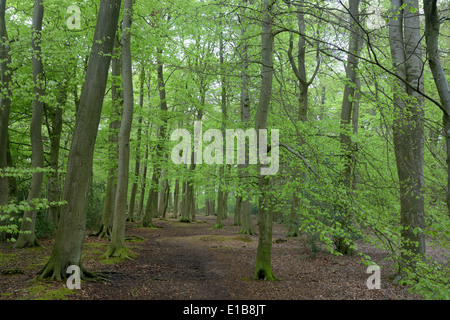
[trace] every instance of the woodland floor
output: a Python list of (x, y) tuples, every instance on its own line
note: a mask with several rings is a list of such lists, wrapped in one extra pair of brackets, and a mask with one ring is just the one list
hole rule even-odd
[[(94, 282), (82, 281), (80, 290), (70, 290), (61, 282), (34, 280), (36, 273), (47, 260), (51, 252), (54, 239), (40, 239), (41, 247), (32, 249), (18, 250), (7, 244), (0, 245), (0, 272), (13, 269), (10, 275), (0, 274), (0, 300), (62, 299), (75, 300), (231, 300), (322, 300), (365, 300), (372, 299), (376, 300), (421, 299), (409, 293), (406, 287), (393, 284), (388, 278), (393, 274), (386, 268), (382, 269), (381, 290), (369, 290), (365, 284), (369, 276), (358, 255), (334, 257), (323, 251), (314, 256), (307, 241), (301, 238), (287, 238), (284, 226), (274, 222), (272, 258), (273, 271), (279, 280), (273, 282), (252, 280), (258, 241), (258, 235), (246, 236), (238, 234), (240, 227), (232, 226), (231, 218), (224, 220), (224, 229), (214, 229), (215, 217), (197, 216), (196, 221), (186, 224), (170, 218), (166, 220), (154, 219), (155, 228), (143, 228), (137, 223), (127, 223), (126, 236), (140, 236), (144, 241), (127, 241), (127, 249), (134, 258), (129, 260), (101, 259), (109, 242), (92, 237), (85, 238), (82, 262), (88, 271), (107, 271), (109, 280), (105, 282)], [(385, 265), (383, 253), (369, 247), (363, 247), (380, 266)]]

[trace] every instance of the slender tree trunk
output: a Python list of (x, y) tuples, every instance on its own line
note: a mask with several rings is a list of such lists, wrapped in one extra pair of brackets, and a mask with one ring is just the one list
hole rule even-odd
[[(402, 267), (414, 267), (414, 255), (425, 255), (425, 237), (423, 232), (425, 226), (424, 197), (423, 193), (424, 183), (424, 121), (423, 98), (417, 93), (398, 80), (394, 84), (394, 108), (395, 116), (393, 128), (394, 145), (400, 188), (401, 224), (402, 228), (401, 235), (402, 240), (401, 247)], [(409, 6), (418, 8), (418, 0), (405, 2), (401, 0), (391, 0), (391, 5), (395, 19), (391, 18), (389, 27), (391, 55), (396, 73), (399, 78), (405, 79), (415, 88), (423, 89), (423, 78), (422, 74), (423, 66), (421, 58), (421, 41), (419, 16), (411, 13)], [(404, 2), (409, 4), (403, 11), (399, 9)], [(397, 10), (400, 14), (396, 15)]]
[(242, 197), (237, 195), (235, 197), (235, 210), (233, 220), (233, 225), (236, 226), (240, 226), (242, 225), (241, 220), (242, 202)]
[[(129, 208), (128, 213), (128, 221), (134, 221), (134, 211), (136, 199), (136, 195), (138, 187), (140, 168), (140, 151), (142, 127), (143, 119), (141, 114), (138, 120), (137, 141), (135, 157), (136, 157), (135, 164), (134, 180), (132, 186), (130, 196)], [(141, 111), (143, 107), (144, 94), (144, 90), (145, 72), (143, 65), (141, 69), (140, 86), (140, 92), (139, 105)]]
[(179, 201), (179, 179), (176, 179), (175, 182), (174, 190), (173, 195), (173, 205), (174, 203), (173, 212), (173, 218), (175, 218), (176, 219), (179, 213), (179, 205), (178, 207)]
[[(308, 94), (309, 88), (312, 84), (317, 74), (320, 65), (320, 61), (317, 50), (317, 62), (315, 70), (309, 82), (307, 78), (306, 67), (306, 40), (304, 35), (306, 30), (306, 26), (303, 12), (304, 2), (305, 1), (301, 0), (297, 6), (297, 21), (299, 33), (299, 37), (297, 47), (298, 51), (297, 64), (295, 62), (293, 55), (293, 36), (291, 33), (289, 42), (288, 57), (294, 74), (298, 81), (298, 87), (299, 91), (298, 98), (298, 110), (297, 117), (298, 121), (305, 122), (307, 121), (308, 109)], [(298, 236), (299, 231), (297, 225), (300, 200), (298, 194), (299, 190), (295, 190), (292, 196), (292, 204), (289, 219), (289, 236)], [(304, 178), (301, 173), (302, 172), (297, 171), (293, 173), (295, 179), (300, 179), (302, 185)]]
[(115, 36), (115, 46), (113, 51), (113, 55), (111, 63), (111, 74), (112, 78), (111, 83), (112, 112), (110, 116), (108, 143), (108, 153), (109, 155), (107, 184), (106, 189), (103, 208), (101, 224), (99, 230), (96, 234), (100, 238), (110, 238), (113, 225), (113, 216), (115, 205), (115, 198), (117, 186), (117, 179), (118, 147), (119, 143), (118, 136), (120, 128), (120, 120), (122, 109), (123, 100), (121, 86), (121, 52), (118, 38)]
[[(136, 215), (140, 218), (141, 218), (142, 214), (144, 211), (144, 205), (143, 207), (146, 189), (147, 175), (148, 166), (147, 163), (148, 163), (149, 151), (149, 145), (147, 140), (145, 143), (145, 145), (144, 164), (142, 170), (142, 178), (140, 196), (137, 213)], [(149, 135), (148, 124), (145, 132), (145, 136), (148, 137)]]
[(164, 75), (164, 67), (162, 59), (163, 50), (159, 47), (157, 50), (157, 65), (158, 85), (162, 123), (159, 128), (158, 139), (158, 145), (157, 143), (152, 181), (149, 189), (149, 193), (143, 223), (144, 227), (153, 227), (152, 218), (158, 214), (158, 198), (159, 180), (161, 173), (162, 167), (161, 163), (165, 154), (166, 129), (167, 125), (167, 105)]
[[(5, 18), (6, 4), (6, 0), (0, 0), (0, 79), (1, 87), (4, 93), (0, 95), (0, 173), (8, 166), (7, 162), (8, 154), (8, 136), (9, 118), (12, 92), (11, 91), (11, 85), (12, 71), (10, 67), (11, 59), (9, 52), (10, 52), (9, 41), (6, 26)], [(0, 206), (8, 204), (9, 186), (9, 180), (7, 176), (0, 175)], [(0, 214), (2, 214), (2, 210), (0, 208)]]
[[(264, 0), (263, 9), (262, 34), (262, 50), (261, 54), (262, 58), (262, 74), (259, 103), (255, 118), (255, 128), (257, 133), (262, 129), (267, 129), (267, 119), (271, 100), (273, 76), (273, 56), (274, 36), (272, 32), (273, 20), (271, 9), (275, 1), (268, 0)], [(259, 229), (259, 237), (254, 277), (257, 279), (275, 280), (271, 264), (272, 234), (272, 213), (269, 209), (269, 188), (270, 184), (267, 176), (259, 175), (258, 180), (258, 187), (260, 192), (259, 201), (258, 223)], [(259, 134), (257, 134), (258, 138), (258, 147), (261, 148), (264, 142), (259, 139)], [(259, 162), (257, 167), (259, 173), (261, 166)]]
[(158, 214), (162, 219), (166, 219), (166, 214), (168, 206), (169, 192), (170, 192), (169, 185), (167, 177), (167, 170), (163, 170), (163, 172), (160, 178), (161, 189), (159, 193), (158, 208)]
[(130, 136), (133, 117), (134, 105), (133, 93), (132, 70), (131, 47), (131, 28), (133, 9), (132, 4), (134, 0), (124, 0), (124, 14), (122, 28), (122, 64), (123, 104), (122, 119), (119, 134), (119, 149), (118, 174), (113, 223), (113, 227), (111, 235), (111, 242), (105, 254), (106, 258), (111, 256), (127, 258), (125, 243), (125, 225), (127, 214), (127, 202), (129, 175), (130, 141)]
[(437, 0), (424, 0), (425, 24), (425, 36), (427, 47), (427, 53), (429, 64), (437, 90), (439, 95), (443, 110), (443, 124), (446, 140), (446, 148), (447, 156), (446, 160), (447, 166), (447, 193), (446, 198), (448, 213), (450, 218), (450, 91), (449, 84), (446, 77), (445, 72), (441, 63), (439, 55), (439, 42), (440, 22), (437, 7)]
[(94, 149), (108, 74), (121, 5), (121, 0), (101, 0), (95, 32), (84, 84), (81, 94), (68, 161), (63, 197), (67, 204), (63, 207), (53, 248), (50, 258), (39, 272), (39, 278), (50, 278), (60, 280), (67, 277), (67, 267), (71, 265), (80, 266), (82, 278), (94, 275), (85, 270), (81, 264), (81, 256), (86, 227), (87, 199), (92, 172), (92, 168)]
[[(357, 79), (357, 70), (359, 61), (358, 57), (360, 49), (360, 36), (359, 27), (360, 17), (359, 10), (360, 0), (349, 0), (349, 19), (350, 25), (349, 48), (349, 53), (347, 58), (346, 73), (347, 82), (345, 85), (341, 110), (341, 116), (340, 123), (341, 127), (340, 142), (344, 155), (344, 169), (342, 181), (347, 193), (354, 188), (353, 172), (355, 168), (355, 162), (354, 147), (350, 136), (352, 116), (356, 92), (355, 91)], [(351, 247), (355, 244), (352, 238), (337, 236), (334, 240), (337, 251), (343, 254), (352, 255), (354, 251)], [(336, 210), (337, 216), (335, 217), (344, 229), (349, 229), (353, 219), (349, 208), (345, 206)]]
[[(243, 69), (241, 76), (242, 85), (241, 90), (240, 104), (241, 110), (241, 121), (246, 129), (249, 125), (251, 116), (251, 111), (249, 89), (250, 82), (249, 71), (248, 45), (246, 39), (245, 13), (248, 0), (243, 0), (243, 7), (240, 18), (241, 24), (241, 37), (243, 42), (242, 49), (242, 63)], [(246, 148), (246, 159), (245, 163), (239, 165), (240, 173), (240, 183), (244, 184), (245, 195), (243, 195), (240, 204), (241, 228), (239, 233), (249, 235), (254, 234), (254, 232), (251, 221), (251, 208), (250, 199), (251, 189), (248, 184), (249, 182), (249, 175), (248, 171), (249, 165), (248, 148)]]
[[(48, 113), (50, 113), (50, 124), (47, 125), (50, 141), (50, 148), (49, 165), (52, 171), (49, 175), (47, 183), (47, 198), (50, 203), (60, 201), (61, 196), (59, 178), (59, 157), (63, 118), (63, 108), (65, 105), (67, 100), (68, 78), (67, 72), (61, 81), (57, 98), (57, 105), (53, 108), (49, 108)], [(57, 225), (59, 217), (59, 205), (51, 205), (47, 210), (48, 219)]]
[[(32, 56), (32, 63), (34, 88), (33, 111), (30, 129), (32, 152), (32, 165), (35, 170), (44, 167), (44, 156), (42, 134), (42, 123), (44, 104), (41, 100), (45, 93), (43, 74), (43, 66), (41, 58), (41, 45), (40, 47), (42, 24), (44, 12), (44, 8), (41, 0), (36, 0), (34, 7), (32, 26), (31, 46), (33, 51)], [(39, 246), (35, 233), (35, 228), (37, 209), (24, 212), (21, 228), (21, 232), (15, 244), (15, 248), (21, 248)], [(41, 198), (44, 174), (41, 172), (33, 172), (30, 190), (27, 201), (31, 204), (32, 201)]]

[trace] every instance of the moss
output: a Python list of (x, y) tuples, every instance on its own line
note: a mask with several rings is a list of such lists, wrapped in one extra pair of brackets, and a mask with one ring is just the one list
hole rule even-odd
[(25, 273), (24, 270), (17, 268), (13, 268), (15, 269), (9, 269), (3, 270), (1, 271), (1, 275), (7, 276), (12, 275), (23, 274)]
[(40, 283), (33, 286), (26, 288), (25, 290), (28, 294), (28, 296), (22, 299), (27, 300), (67, 300), (69, 295), (76, 294), (76, 291), (69, 289), (64, 286), (56, 289), (49, 284), (44, 283)]
[(11, 296), (12, 296), (12, 293), (0, 293), (0, 296), (6, 296), (4, 297)]
[(106, 251), (108, 244), (109, 243), (85, 243), (83, 247), (82, 257), (83, 261), (85, 259), (94, 259), (94, 261), (96, 257), (100, 256)]
[(114, 256), (111, 256), (105, 257), (105, 255), (102, 255), (98, 261), (100, 263), (107, 265), (117, 264), (128, 260), (131, 258), (132, 259), (136, 258), (138, 255), (134, 252), (128, 248), (125, 250), (126, 256), (122, 256), (122, 255), (118, 257)]
[(126, 242), (135, 243), (146, 241), (146, 239), (138, 236), (128, 236), (130, 237), (126, 237), (125, 240)]
[(6, 265), (11, 262), (12, 262), (17, 259), (18, 253), (9, 253), (11, 254), (0, 253), (0, 266), (5, 265)]
[(179, 221), (183, 223), (191, 223), (191, 222), (190, 218), (186, 217), (182, 217)]

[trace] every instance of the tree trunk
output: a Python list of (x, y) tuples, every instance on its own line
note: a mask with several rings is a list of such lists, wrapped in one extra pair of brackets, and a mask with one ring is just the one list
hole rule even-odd
[[(257, 133), (262, 129), (267, 129), (267, 119), (270, 106), (273, 77), (273, 56), (274, 36), (272, 32), (273, 20), (271, 9), (275, 1), (268, 0), (264, 0), (263, 10), (262, 33), (262, 49), (261, 53), (262, 59), (262, 74), (259, 103), (255, 118), (255, 128)], [(270, 182), (266, 176), (259, 175), (258, 180), (258, 185), (260, 193), (259, 200), (258, 225), (259, 227), (259, 237), (256, 261), (256, 266), (254, 275), (255, 279), (260, 279), (275, 280), (271, 264), (272, 234), (272, 213), (269, 209), (269, 202), (268, 204)], [(259, 139), (259, 134), (257, 134), (258, 138), (258, 147), (261, 148), (264, 142)], [(258, 163), (258, 170), (259, 172), (262, 164)]]
[[(149, 154), (149, 148), (148, 141), (146, 141), (145, 146), (144, 162), (142, 170), (142, 173), (140, 197), (138, 205), (137, 214), (136, 212), (137, 217), (141, 217), (144, 210), (143, 206), (144, 202), (146, 188), (147, 172), (148, 165), (147, 165)], [(148, 124), (145, 132), (145, 136), (148, 137), (149, 135)]]
[[(304, 36), (306, 29), (306, 27), (303, 10), (304, 2), (303, 0), (297, 5), (297, 20), (299, 35), (297, 47), (298, 49), (297, 66), (292, 54), (293, 50), (293, 34), (290, 35), (288, 54), (289, 60), (294, 74), (298, 81), (298, 87), (299, 91), (298, 98), (298, 110), (297, 117), (298, 121), (305, 122), (307, 121), (308, 109), (308, 94), (309, 88), (312, 84), (317, 74), (320, 65), (320, 61), (317, 50), (317, 62), (315, 70), (309, 81), (308, 82), (306, 71), (306, 40)], [(290, 220), (289, 227), (289, 235), (293, 236), (297, 236), (299, 232), (297, 226), (299, 206), (300, 201), (297, 194), (300, 190), (294, 190), (291, 209), (289, 219)], [(302, 174), (297, 170), (294, 174), (294, 179), (300, 179), (302, 184), (303, 177), (297, 178)]]
[(242, 202), (242, 197), (238, 195), (236, 195), (235, 198), (235, 210), (233, 220), (233, 225), (236, 226), (240, 226), (242, 225), (241, 220)]
[[(67, 102), (68, 76), (67, 71), (59, 86), (59, 90), (56, 101), (57, 105), (53, 108), (49, 108), (48, 113), (50, 113), (50, 125), (47, 126), (50, 140), (50, 148), (49, 165), (52, 170), (49, 175), (47, 182), (47, 198), (50, 203), (60, 201), (61, 191), (60, 193), (59, 172), (59, 159), (60, 143), (62, 131), (63, 117), (63, 108)], [(57, 225), (59, 217), (59, 205), (51, 205), (47, 210), (48, 219)]]
[(154, 170), (149, 192), (143, 223), (144, 227), (153, 227), (152, 218), (158, 214), (158, 198), (159, 180), (161, 173), (162, 167), (161, 163), (165, 154), (164, 146), (166, 139), (167, 115), (167, 105), (164, 75), (164, 67), (162, 59), (163, 50), (160, 48), (157, 49), (157, 64), (158, 86), (160, 102), (160, 107), (162, 123), (159, 128), (158, 139), (154, 164)]
[[(355, 166), (355, 162), (354, 147), (350, 135), (351, 129), (352, 115), (356, 93), (355, 91), (357, 79), (357, 71), (359, 60), (357, 57), (360, 51), (360, 36), (359, 27), (360, 17), (359, 10), (360, 0), (349, 0), (349, 16), (350, 28), (349, 45), (346, 69), (346, 75), (347, 81), (345, 85), (341, 110), (340, 126), (341, 124), (340, 142), (344, 157), (344, 168), (342, 182), (347, 193), (356, 186), (351, 183), (354, 182), (353, 173)], [(335, 218), (346, 231), (350, 231), (353, 218), (349, 207), (345, 206), (336, 210), (336, 214)], [(343, 254), (352, 255), (354, 251), (352, 248), (354, 245), (354, 240), (347, 237), (337, 236), (334, 240), (337, 251)]]
[(119, 41), (115, 36), (115, 46), (113, 51), (113, 55), (111, 63), (111, 74), (112, 78), (111, 83), (112, 112), (110, 116), (108, 143), (108, 152), (109, 156), (108, 163), (109, 168), (108, 171), (107, 183), (104, 201), (101, 224), (99, 230), (96, 234), (100, 239), (105, 238), (110, 238), (113, 225), (113, 216), (115, 205), (115, 198), (117, 186), (117, 178), (118, 148), (119, 142), (118, 137), (120, 126), (120, 120), (123, 100), (121, 86), (121, 53)]
[[(136, 157), (135, 161), (135, 165), (134, 180), (132, 186), (130, 195), (130, 199), (128, 213), (128, 221), (134, 221), (134, 211), (136, 199), (136, 195), (138, 187), (140, 168), (140, 151), (142, 127), (143, 119), (141, 114), (138, 120), (137, 141), (135, 157)], [(143, 65), (141, 69), (140, 84), (140, 92), (139, 105), (141, 112), (143, 108), (144, 92), (145, 71)]]
[[(416, 92), (397, 79), (394, 85), (394, 108), (395, 116), (393, 128), (394, 145), (400, 188), (401, 224), (402, 228), (401, 235), (401, 254), (403, 267), (414, 267), (413, 255), (425, 255), (425, 238), (423, 233), (425, 225), (424, 198), (423, 194), (424, 180), (424, 121), (423, 98)], [(402, 10), (398, 9), (404, 4), (402, 0), (390, 0), (394, 15), (397, 19), (391, 18), (389, 28), (390, 48), (395, 71), (399, 79), (405, 79), (413, 87), (423, 91), (423, 84), (421, 52), (420, 39), (421, 41), (419, 16), (410, 12), (409, 5), (418, 8), (418, 0), (408, 1), (408, 7)], [(401, 14), (396, 14), (397, 9)]]
[(446, 140), (446, 149), (447, 155), (446, 159), (447, 167), (447, 192), (446, 199), (449, 218), (450, 216), (450, 89), (439, 55), (439, 38), (440, 22), (437, 7), (437, 0), (424, 0), (425, 24), (425, 36), (427, 47), (427, 53), (429, 64), (442, 106), (443, 112), (443, 124)]
[(92, 171), (94, 149), (108, 74), (121, 5), (121, 0), (101, 0), (95, 32), (84, 84), (81, 94), (68, 161), (63, 197), (67, 204), (63, 207), (52, 252), (48, 261), (39, 272), (39, 278), (50, 278), (60, 280), (67, 277), (67, 267), (71, 265), (79, 266), (82, 272), (81, 277), (93, 276), (81, 266), (81, 255), (86, 226), (87, 201)]
[[(1, 87), (4, 93), (0, 95), (0, 173), (7, 167), (8, 149), (8, 136), (9, 118), (12, 92), (10, 87), (12, 75), (12, 71), (10, 67), (11, 59), (9, 52), (10, 52), (9, 41), (5, 22), (6, 0), (0, 0), (0, 72), (1, 70), (0, 79)], [(9, 180), (7, 176), (0, 175), (0, 206), (8, 204), (9, 186)], [(2, 210), (0, 208), (0, 214), (2, 214)]]
[(131, 45), (131, 27), (133, 10), (132, 5), (133, 0), (124, 0), (124, 9), (122, 29), (122, 73), (123, 95), (123, 107), (121, 124), (119, 134), (119, 147), (118, 174), (113, 223), (113, 227), (111, 235), (111, 242), (105, 254), (106, 258), (112, 256), (117, 257), (128, 258), (125, 246), (125, 224), (127, 216), (127, 202), (129, 175), (130, 141), (130, 136), (133, 117), (134, 106), (132, 74)]
[(174, 203), (173, 212), (173, 218), (177, 219), (179, 208), (178, 203), (179, 205), (179, 179), (176, 179), (174, 188), (173, 197), (173, 205)]
[(158, 208), (158, 214), (162, 219), (166, 219), (166, 214), (168, 206), (168, 201), (169, 197), (168, 197), (170, 192), (168, 180), (166, 176), (167, 176), (167, 170), (164, 170), (160, 178), (160, 181), (161, 189), (159, 193)]
[(154, 172), (153, 172), (151, 181), (150, 182), (149, 191), (145, 210), (145, 214), (143, 220), (143, 227), (153, 227), (153, 217), (157, 215), (158, 199), (158, 192), (159, 170), (156, 168), (154, 168)]
[[(44, 156), (42, 134), (42, 121), (44, 104), (41, 100), (45, 93), (43, 74), (43, 66), (41, 58), (41, 48), (40, 43), (44, 8), (41, 0), (36, 0), (34, 7), (31, 38), (32, 56), (32, 62), (34, 89), (33, 110), (30, 130), (32, 153), (32, 165), (35, 170), (44, 167)], [(35, 228), (37, 209), (24, 212), (21, 228), (21, 232), (15, 244), (15, 248), (21, 248), (39, 246), (35, 233)], [(30, 205), (33, 200), (41, 198), (44, 172), (34, 172), (32, 175), (31, 185), (27, 200)]]
[[(248, 47), (246, 40), (246, 28), (243, 20), (245, 16), (245, 8), (247, 4), (247, 0), (243, 0), (244, 5), (242, 10), (241, 25), (241, 37), (243, 42), (242, 53), (243, 70), (241, 74), (242, 85), (240, 101), (241, 121), (246, 129), (250, 122), (251, 115), (251, 111), (249, 91), (249, 83), (250, 79), (248, 74), (249, 70)], [(239, 233), (249, 235), (254, 234), (254, 232), (251, 221), (251, 208), (250, 199), (251, 189), (248, 184), (249, 182), (249, 175), (248, 171), (249, 163), (248, 148), (246, 148), (246, 160), (244, 164), (240, 164), (239, 167), (240, 183), (244, 185), (245, 195), (241, 195), (240, 210), (241, 228)]]

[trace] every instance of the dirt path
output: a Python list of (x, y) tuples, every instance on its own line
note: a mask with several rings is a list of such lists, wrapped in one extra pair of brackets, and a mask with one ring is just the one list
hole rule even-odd
[[(86, 239), (83, 251), (83, 264), (90, 271), (110, 271), (109, 281), (104, 283), (82, 282), (82, 288), (74, 293), (61, 297), (73, 300), (217, 300), (292, 300), (308, 299), (312, 300), (327, 299), (418, 299), (408, 293), (406, 288), (392, 285), (386, 278), (387, 274), (382, 275), (382, 286), (380, 290), (370, 290), (365, 286), (368, 276), (365, 272), (366, 268), (359, 263), (360, 257), (333, 257), (323, 251), (313, 256), (307, 243), (300, 238), (286, 239), (284, 226), (274, 224), (273, 239), (279, 239), (273, 245), (273, 268), (279, 282), (256, 281), (252, 279), (255, 260), (258, 235), (244, 236), (238, 234), (239, 227), (233, 226), (230, 218), (224, 221), (225, 229), (214, 229), (214, 217), (200, 217), (195, 222), (187, 224), (171, 219), (164, 221), (155, 218), (154, 223), (158, 228), (150, 229), (140, 227), (138, 223), (127, 224), (127, 236), (139, 236), (146, 240), (138, 242), (126, 242), (130, 253), (136, 255), (134, 259), (115, 263), (100, 258), (108, 243), (92, 237)], [(33, 299), (48, 295), (32, 293), (29, 287), (39, 285), (31, 280), (51, 252), (52, 239), (43, 243), (45, 247), (34, 250), (16, 250), (7, 246), (0, 247), (0, 252), (5, 256), (15, 256), (6, 263), (0, 260), (0, 270), (13, 267), (25, 270), (23, 274), (0, 276), (0, 299)], [(66, 284), (45, 282), (45, 290), (63, 288)], [(382, 264), (382, 254), (378, 254), (380, 261), (377, 263)], [(50, 296), (56, 300), (60, 296)]]

